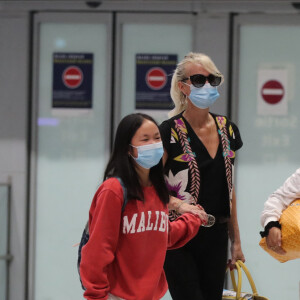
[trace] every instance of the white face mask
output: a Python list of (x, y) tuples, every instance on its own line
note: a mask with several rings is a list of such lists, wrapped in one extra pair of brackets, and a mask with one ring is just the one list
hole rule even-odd
[(146, 169), (149, 169), (154, 166), (158, 164), (161, 159), (163, 155), (164, 150), (163, 149), (162, 142), (158, 142), (158, 143), (149, 144), (140, 146), (136, 146), (130, 145), (138, 150), (138, 157), (136, 158), (131, 155), (140, 166)]

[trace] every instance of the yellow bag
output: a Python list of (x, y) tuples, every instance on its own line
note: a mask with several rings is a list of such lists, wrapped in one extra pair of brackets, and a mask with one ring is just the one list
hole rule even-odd
[(259, 244), (263, 249), (273, 257), (282, 263), (293, 259), (300, 258), (300, 199), (296, 199), (283, 211), (281, 217), (279, 221), (281, 225), (282, 243), (282, 247), (287, 253), (283, 255), (278, 254), (267, 247), (266, 238), (262, 238)]
[[(224, 290), (222, 300), (243, 300), (268, 300), (268, 298), (261, 296), (258, 295), (253, 279), (249, 271), (245, 265), (242, 261), (238, 260), (236, 263), (236, 266), (238, 277), (237, 285), (235, 279), (234, 270), (230, 270), (230, 274), (233, 287), (234, 291), (230, 291)], [(243, 270), (246, 275), (251, 287), (252, 291), (252, 293), (243, 293), (241, 292), (242, 282), (242, 274), (241, 269), (243, 269)]]

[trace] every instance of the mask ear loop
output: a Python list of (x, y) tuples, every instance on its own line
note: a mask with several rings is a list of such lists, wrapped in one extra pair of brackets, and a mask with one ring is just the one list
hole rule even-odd
[[(180, 99), (180, 102), (182, 106), (186, 105), (187, 101), (188, 95), (184, 94), (181, 90), (182, 94), (186, 97), (184, 99)], [(190, 85), (186, 83), (183, 81), (182, 82), (182, 83), (190, 87), (191, 89), (192, 84)]]
[[(130, 149), (128, 152), (128, 156), (130, 159), (130, 157), (134, 159), (135, 159), (134, 156), (130, 153)], [(131, 145), (133, 144), (129, 144), (129, 146), (133, 148), (137, 148), (138, 147)]]
[(180, 100), (182, 106), (184, 106), (186, 104), (188, 96), (185, 94), (184, 93), (185, 98)]

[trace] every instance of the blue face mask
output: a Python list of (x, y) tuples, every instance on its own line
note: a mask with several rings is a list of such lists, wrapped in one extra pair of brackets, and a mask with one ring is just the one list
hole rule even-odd
[(205, 109), (213, 105), (219, 96), (219, 94), (217, 88), (212, 86), (208, 83), (206, 83), (203, 87), (199, 88), (197, 88), (193, 85), (189, 85), (191, 90), (189, 97), (189, 98), (194, 105), (199, 108), (204, 109)]
[(131, 155), (140, 166), (146, 169), (149, 169), (154, 166), (158, 164), (163, 155), (164, 150), (163, 149), (162, 142), (158, 142), (158, 143), (149, 144), (140, 146), (136, 146), (130, 145), (138, 150), (138, 157), (136, 158)]

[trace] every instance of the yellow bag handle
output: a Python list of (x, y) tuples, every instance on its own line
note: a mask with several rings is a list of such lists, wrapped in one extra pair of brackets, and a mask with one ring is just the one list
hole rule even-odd
[(233, 287), (236, 292), (236, 300), (240, 300), (242, 282), (242, 278), (241, 269), (243, 269), (243, 270), (246, 275), (251, 287), (253, 294), (253, 296), (258, 296), (258, 295), (255, 284), (251, 275), (248, 269), (242, 261), (238, 260), (235, 265), (236, 265), (238, 276), (238, 285), (236, 285), (235, 275), (234, 274), (234, 270), (231, 270), (230, 273)]
[[(233, 289), (236, 293), (238, 289), (237, 287), (235, 278), (234, 269), (232, 270), (230, 270), (230, 275), (232, 283)], [(239, 266), (236, 262), (236, 268), (238, 275), (238, 283), (241, 282), (242, 279), (241, 275), (241, 271)]]

